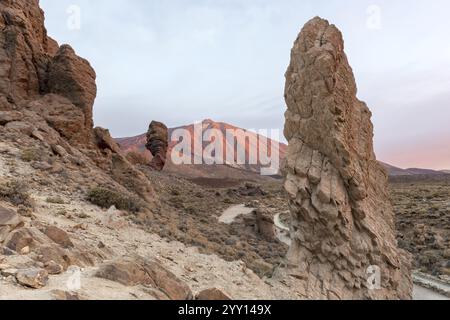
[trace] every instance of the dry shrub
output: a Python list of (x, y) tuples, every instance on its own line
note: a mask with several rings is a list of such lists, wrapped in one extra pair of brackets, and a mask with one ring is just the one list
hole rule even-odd
[(37, 161), (41, 160), (42, 156), (42, 155), (41, 151), (37, 149), (28, 148), (23, 150), (22, 151), (20, 155), (21, 160), (25, 162), (30, 162)]
[(101, 187), (97, 187), (92, 189), (88, 192), (87, 200), (96, 205), (102, 208), (108, 209), (113, 206), (120, 210), (124, 210), (129, 212), (136, 213), (142, 209), (143, 205), (143, 201), (136, 197), (129, 195), (124, 195), (120, 193), (106, 188)]
[(145, 156), (145, 154), (139, 152), (131, 151), (133, 152), (129, 152), (126, 156), (127, 160), (134, 165), (146, 165), (149, 163), (149, 159)]
[(12, 204), (17, 206), (22, 205), (26, 207), (32, 207), (33, 203), (29, 193), (28, 187), (26, 183), (22, 181), (16, 180), (12, 180), (14, 181), (9, 181), (0, 185), (0, 198), (10, 202)]

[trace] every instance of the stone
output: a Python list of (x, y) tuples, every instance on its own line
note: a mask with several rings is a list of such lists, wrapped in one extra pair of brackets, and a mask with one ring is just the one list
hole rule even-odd
[(35, 268), (31, 268), (29, 269), (19, 270), (16, 275), (16, 279), (18, 283), (24, 286), (35, 289), (39, 289), (44, 287), (47, 285), (48, 281), (48, 274), (46, 270)]
[(210, 288), (212, 289), (208, 289), (204, 290), (197, 294), (196, 299), (196, 300), (203, 301), (227, 301), (232, 300), (230, 297), (221, 290), (217, 288)]
[(121, 154), (122, 152), (119, 145), (117, 143), (111, 136), (109, 130), (100, 127), (96, 127), (94, 130), (95, 138), (97, 146), (102, 149), (108, 149), (115, 153)]
[(8, 277), (13, 276), (15, 277), (18, 272), (18, 269), (12, 268), (8, 268), (10, 269), (4, 269), (0, 271), (0, 274), (4, 277)]
[(60, 274), (64, 271), (64, 267), (62, 265), (58, 264), (52, 260), (47, 262), (44, 265), (45, 270), (51, 275), (56, 275)]
[(22, 120), (23, 116), (20, 112), (12, 111), (0, 111), (0, 126), (4, 126), (9, 123)]
[(99, 269), (96, 274), (96, 277), (101, 278), (120, 283), (127, 286), (147, 285), (162, 291), (170, 300), (192, 300), (192, 293), (188, 286), (156, 261), (148, 261), (141, 259), (133, 259), (125, 258), (125, 259), (104, 263)]
[(162, 171), (164, 168), (166, 161), (168, 146), (168, 128), (162, 122), (152, 121), (149, 127), (147, 134), (147, 139), (146, 148), (152, 153), (153, 157), (152, 161), (149, 165), (155, 170)]
[(64, 248), (70, 248), (74, 246), (68, 234), (63, 230), (57, 227), (53, 226), (49, 226), (44, 228), (43, 233), (52, 240)]
[(78, 293), (74, 293), (61, 290), (52, 290), (51, 293), (52, 297), (57, 301), (77, 301), (81, 300), (81, 299)]
[(23, 223), (19, 215), (14, 211), (0, 206), (0, 228), (3, 227), (7, 227), (11, 229), (14, 229), (22, 225)]
[(33, 235), (31, 231), (29, 229), (25, 228), (21, 228), (12, 232), (9, 236), (5, 239), (4, 244), (7, 248), (16, 252), (20, 252), (26, 247), (30, 247), (34, 242)]
[[(292, 49), (290, 65), (286, 74), (285, 97), (288, 109), (286, 113), (285, 135), (289, 143), (287, 158), (283, 169), (291, 214), (292, 243), (288, 255), (289, 265), (296, 269), (293, 273), (300, 274), (298, 286), (302, 294), (311, 299), (412, 299), (412, 289), (410, 256), (398, 248), (394, 223), (394, 214), (388, 195), (387, 173), (377, 161), (373, 146), (373, 128), (370, 109), (356, 97), (357, 89), (353, 73), (344, 50), (344, 42), (341, 32), (327, 21), (316, 16), (304, 26)], [(368, 285), (369, 271), (375, 268), (382, 273), (381, 290), (370, 290)]]
[(27, 246), (25, 247), (20, 250), (20, 254), (23, 255), (28, 255), (30, 252), (31, 251), (29, 246)]

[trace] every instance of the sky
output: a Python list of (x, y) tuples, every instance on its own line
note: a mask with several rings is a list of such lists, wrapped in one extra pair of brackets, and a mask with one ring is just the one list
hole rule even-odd
[(337, 25), (344, 35), (346, 51), (355, 74), (359, 90), (358, 98), (366, 102), (372, 111), (375, 130), (375, 146), (378, 159), (403, 168), (417, 167), (437, 169), (450, 169), (450, 18), (450, 1), (446, 0), (276, 0), (40, 0), (41, 6), (46, 14), (46, 24), (49, 34), (61, 44), (68, 43), (82, 56), (90, 61), (97, 73), (98, 96), (94, 108), (94, 120), (96, 125), (108, 128), (115, 137), (133, 136), (145, 132), (151, 120), (163, 121), (170, 127), (188, 124), (205, 119), (225, 122), (249, 129), (283, 129), (285, 107), (283, 96), (285, 82), (284, 77), (289, 61), (292, 45), (303, 25), (314, 16), (320, 16)]

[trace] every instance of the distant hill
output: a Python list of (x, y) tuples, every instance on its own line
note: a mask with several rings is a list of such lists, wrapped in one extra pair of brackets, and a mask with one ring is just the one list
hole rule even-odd
[[(260, 172), (261, 167), (259, 164), (255, 165), (190, 165), (176, 166), (169, 160), (166, 166), (166, 171), (190, 177), (218, 178), (219, 179), (229, 178), (234, 179), (253, 177)], [(390, 177), (405, 177), (428, 176), (443, 176), (450, 175), (450, 170), (436, 171), (436, 170), (416, 168), (403, 169), (383, 162), (380, 162), (387, 170)], [(138, 136), (125, 138), (118, 138), (117, 141), (125, 152), (136, 152), (142, 154), (150, 161), (152, 157), (149, 151), (145, 149), (146, 139), (146, 133)], [(221, 122), (216, 122), (212, 120), (203, 120), (203, 132), (209, 129), (215, 129), (220, 131), (225, 137), (226, 129), (238, 130), (260, 141), (261, 138), (267, 138), (229, 124)], [(193, 136), (194, 128), (194, 124), (169, 129), (169, 138), (175, 130), (180, 129), (187, 129)], [(280, 162), (285, 157), (287, 150), (287, 144), (279, 143), (279, 149)], [(250, 144), (240, 145), (244, 149), (248, 160)], [(169, 153), (170, 153), (177, 142), (171, 142), (169, 146)], [(201, 157), (192, 149), (192, 158)], [(267, 139), (269, 145), (273, 143), (272, 139)], [(225, 138), (223, 144), (225, 149), (227, 145)], [(203, 149), (209, 144), (205, 143)]]
[(450, 171), (438, 171), (429, 169), (415, 168), (402, 169), (382, 162), (380, 163), (388, 170), (389, 176), (393, 177), (404, 176), (440, 176), (448, 174), (450, 174)]
[[(220, 178), (226, 178), (237, 179), (250, 177), (255, 178), (255, 174), (260, 174), (261, 165), (258, 156), (258, 163), (249, 165), (238, 165), (234, 164), (218, 165), (188, 165), (176, 166), (169, 159), (166, 165), (165, 171), (171, 172), (190, 177)], [(268, 146), (276, 146), (273, 140), (247, 130), (228, 124), (221, 122), (217, 122), (208, 119), (203, 121), (203, 134), (206, 130), (213, 129), (220, 131), (224, 137), (222, 144), (224, 148), (224, 153), (229, 144), (225, 139), (227, 130), (235, 130), (241, 133), (237, 135), (242, 138), (242, 133), (251, 137), (253, 141), (257, 141), (257, 145), (251, 145), (248, 141), (243, 144), (244, 139), (238, 140), (235, 143), (241, 147), (245, 152), (246, 159), (249, 159), (250, 151), (252, 147), (259, 152), (259, 144), (263, 141), (267, 141)], [(149, 160), (153, 157), (145, 147), (146, 141), (146, 134), (133, 137), (115, 139), (126, 153), (133, 152), (137, 152), (142, 154)], [(178, 129), (184, 129), (190, 132), (193, 137), (194, 129), (194, 124), (169, 129), (169, 137), (171, 137), (173, 132)], [(287, 145), (282, 143), (278, 143), (279, 162), (285, 157), (287, 150)], [(169, 155), (178, 142), (169, 142)], [(196, 154), (192, 148), (192, 158), (200, 158), (203, 154)], [(209, 142), (203, 143), (203, 148), (207, 147)]]

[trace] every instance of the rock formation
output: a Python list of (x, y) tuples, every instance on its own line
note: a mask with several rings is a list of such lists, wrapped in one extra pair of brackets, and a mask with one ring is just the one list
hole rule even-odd
[(166, 161), (168, 146), (168, 128), (164, 124), (160, 122), (152, 121), (149, 127), (147, 134), (147, 141), (146, 148), (153, 154), (153, 158), (149, 166), (158, 171), (162, 171), (165, 165)]
[(371, 121), (371, 113), (365, 104), (356, 98), (357, 90), (353, 73), (344, 51), (344, 42), (340, 31), (327, 21), (316, 17), (305, 25), (294, 45), (291, 56), (291, 62), (286, 74), (286, 86), (285, 97), (287, 104), (285, 135), (289, 142), (288, 154), (284, 169), (286, 177), (285, 188), (290, 198), (289, 202), (292, 218), (291, 232), (292, 244), (288, 256), (289, 264), (295, 267), (295, 277), (302, 280), (301, 288), (306, 298), (345, 299), (410, 299), (412, 291), (409, 256), (398, 248), (395, 236), (394, 215), (388, 195), (387, 174), (376, 160), (373, 147), (373, 127)]

